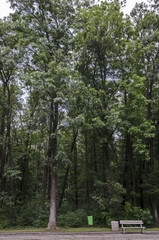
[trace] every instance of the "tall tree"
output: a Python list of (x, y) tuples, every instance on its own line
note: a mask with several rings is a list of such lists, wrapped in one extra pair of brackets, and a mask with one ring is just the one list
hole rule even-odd
[[(120, 6), (118, 2), (112, 3), (104, 2), (89, 9), (81, 11), (77, 20), (76, 26), (77, 36), (75, 40), (76, 53), (75, 56), (77, 60), (76, 68), (80, 74), (80, 78), (88, 89), (88, 90), (92, 95), (86, 107), (87, 109), (85, 117), (90, 125), (90, 130), (88, 126), (84, 128), (85, 150), (85, 159), (88, 173), (88, 163), (91, 156), (90, 151), (95, 152), (93, 156), (94, 162), (94, 170), (100, 169), (96, 173), (96, 182), (100, 182), (102, 187), (101, 186), (102, 195), (106, 200), (108, 192), (108, 183), (111, 176), (111, 156), (115, 157), (113, 155), (112, 147), (116, 131), (116, 125), (118, 121), (118, 113), (116, 109), (118, 105), (117, 95), (118, 89), (118, 63), (117, 54), (120, 54), (120, 45), (122, 45), (122, 40), (124, 32), (124, 21), (122, 13), (120, 11)], [(88, 184), (87, 185), (87, 195), (89, 199), (89, 193)], [(98, 148), (98, 160), (97, 162), (96, 152)], [(90, 139), (89, 144), (89, 148), (88, 145), (88, 139)], [(93, 147), (90, 149), (90, 145)], [(88, 147), (89, 149), (89, 155), (88, 152)], [(93, 143), (94, 140), (97, 141)]]
[[(147, 100), (146, 110), (146, 115), (147, 123), (149, 126), (149, 132), (145, 133), (145, 143), (147, 147), (148, 155), (148, 161), (144, 165), (144, 172), (146, 176), (150, 172), (154, 172), (158, 165), (158, 160), (157, 156), (155, 152), (156, 139), (155, 134), (157, 125), (155, 121), (156, 117), (156, 108), (154, 103), (156, 98), (157, 90), (156, 88), (158, 83), (158, 59), (159, 55), (158, 46), (158, 15), (155, 11), (151, 10), (151, 12), (147, 6), (143, 4), (138, 4), (134, 9), (131, 14), (135, 22), (136, 40), (137, 47), (136, 48), (136, 52), (139, 60), (137, 68), (138, 75), (145, 75), (145, 96)], [(149, 201), (151, 202), (156, 224), (157, 225), (159, 224), (158, 209), (154, 196), (149, 195)], [(148, 181), (147, 177), (144, 181)]]
[(1, 94), (0, 101), (0, 158), (0, 172), (1, 192), (11, 197), (13, 204), (14, 216), (15, 214), (15, 180), (19, 173), (16, 168), (15, 160), (13, 156), (13, 146), (14, 142), (13, 135), (13, 129), (12, 127), (16, 121), (16, 116), (17, 118), (18, 113), (21, 109), (20, 98), (22, 93), (20, 90), (20, 86), (17, 80), (18, 76), (18, 68), (20, 64), (22, 54), (19, 48), (19, 38), (15, 30), (15, 24), (8, 20), (4, 21), (0, 20), (0, 45), (1, 49), (0, 56), (0, 90)]
[(37, 91), (39, 95), (38, 100), (38, 104), (44, 109), (40, 114), (44, 113), (47, 117), (46, 123), (48, 136), (46, 136), (47, 140), (47, 150), (46, 155), (48, 163), (50, 194), (50, 216), (48, 225), (48, 229), (56, 229), (56, 189), (57, 173), (56, 169), (57, 163), (57, 148), (58, 140), (57, 135), (61, 112), (61, 99), (63, 99), (63, 92), (66, 85), (66, 71), (68, 56), (70, 49), (70, 43), (71, 31), (70, 26), (72, 22), (74, 12), (73, 7), (73, 1), (52, 1), (48, 0), (42, 1), (32, 1), (26, 2), (19, 0), (14, 0), (10, 1), (12, 6), (16, 11), (18, 17), (17, 19), (20, 23), (20, 27), (19, 31), (23, 32), (26, 37), (26, 48), (29, 52), (25, 54), (28, 55), (27, 70), (34, 83), (34, 84), (28, 82), (33, 91)]

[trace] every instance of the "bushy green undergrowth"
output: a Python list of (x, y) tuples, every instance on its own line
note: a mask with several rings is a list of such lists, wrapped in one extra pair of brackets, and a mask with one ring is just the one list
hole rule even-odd
[[(151, 214), (148, 209), (144, 209), (144, 210), (139, 207), (133, 207), (130, 203), (126, 203), (124, 207), (120, 207), (116, 208), (116, 213), (105, 203), (103, 199), (99, 198), (97, 203), (96, 208), (89, 209), (80, 209), (74, 210), (65, 206), (65, 208), (61, 211), (57, 213), (57, 223), (58, 227), (64, 227), (68, 228), (73, 227), (73, 228), (86, 227), (88, 226), (88, 221), (87, 216), (92, 214), (93, 218), (93, 227), (102, 227), (107, 228), (105, 227), (111, 228), (111, 221), (115, 220), (128, 219), (134, 220), (139, 219), (143, 220), (145, 227), (153, 227), (153, 219)], [(45, 205), (42, 209), (36, 200), (35, 202), (29, 202), (20, 207), (16, 210), (12, 209), (12, 206), (7, 206), (6, 208), (0, 209), (0, 229), (25, 227), (29, 226), (39, 228), (46, 228), (48, 223), (49, 209), (49, 205)]]
[(87, 224), (87, 216), (85, 211), (81, 209), (78, 210), (74, 211), (75, 212), (71, 211), (70, 211), (64, 214), (61, 214), (59, 215), (57, 221), (58, 219), (58, 225), (62, 227), (79, 227), (86, 226)]
[(134, 207), (129, 203), (127, 202), (124, 207), (124, 211), (123, 218), (128, 220), (132, 219), (130, 220), (143, 220), (145, 226), (147, 227), (151, 227), (153, 224), (153, 218), (149, 209), (145, 209), (145, 210), (139, 207)]

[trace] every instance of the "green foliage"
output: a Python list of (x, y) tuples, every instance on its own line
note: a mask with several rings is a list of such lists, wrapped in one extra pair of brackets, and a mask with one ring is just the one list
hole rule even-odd
[(153, 223), (153, 218), (149, 209), (142, 209), (139, 207), (133, 207), (130, 203), (126, 202), (124, 208), (124, 219), (129, 220), (143, 220), (145, 226), (147, 227), (151, 227)]
[(86, 213), (83, 209), (79, 209), (73, 212), (69, 211), (68, 212), (64, 214), (60, 214), (58, 217), (58, 222), (59, 226), (64, 227), (79, 227), (86, 226), (87, 224), (87, 217)]
[(49, 205), (47, 201), (45, 205), (46, 206), (42, 206), (39, 201), (40, 200), (35, 198), (31, 200), (33, 201), (29, 201), (23, 204), (20, 205), (22, 206), (18, 206), (17, 210), (16, 221), (16, 225), (20, 227), (20, 226), (24, 226), (26, 227), (30, 226), (41, 227), (46, 227), (48, 219), (49, 209)]
[(15, 224), (15, 215), (14, 200), (12, 196), (9, 196), (7, 192), (1, 192), (0, 197), (0, 205), (2, 206), (0, 210), (1, 217), (0, 222), (0, 227), (1, 229), (5, 228), (9, 228), (10, 226), (14, 226)]
[[(93, 215), (95, 224), (110, 226), (111, 220), (121, 219), (122, 215), (126, 219), (142, 219), (147, 227), (153, 223), (150, 211), (153, 212), (155, 224), (159, 224), (158, 216), (159, 208), (158, 204), (159, 192), (158, 181), (159, 152), (158, 148), (159, 136), (159, 123), (158, 119), (159, 109), (158, 87), (159, 57), (158, 51), (159, 41), (157, 1), (153, 4), (156, 8), (149, 8), (143, 4), (137, 4), (129, 17), (125, 17), (121, 11), (120, 1), (107, 1), (96, 4), (92, 1), (56, 0), (33, 0), (28, 1), (20, 0), (10, 0), (12, 6), (15, 10), (15, 14), (4, 20), (0, 20), (0, 170), (0, 228), (12, 226), (46, 226), (48, 220), (51, 183), (51, 173), (54, 168), (57, 179), (57, 214), (59, 226), (76, 227), (87, 225), (87, 214)], [(126, 203), (123, 212), (123, 203), (128, 201), (133, 204)], [(135, 207), (139, 203), (146, 208)]]
[[(111, 221), (121, 217), (122, 212), (121, 209), (121, 205), (123, 198), (124, 193), (125, 195), (125, 191), (122, 186), (122, 185), (117, 182), (111, 181), (109, 181), (105, 187), (102, 183), (102, 187), (106, 189), (105, 190), (107, 194), (105, 198), (103, 197), (97, 196), (93, 196), (93, 198), (96, 203), (96, 207), (97, 211), (95, 217), (97, 224), (104, 224), (108, 227), (110, 227), (111, 223)], [(98, 182), (97, 184), (98, 188), (101, 187), (101, 183)]]

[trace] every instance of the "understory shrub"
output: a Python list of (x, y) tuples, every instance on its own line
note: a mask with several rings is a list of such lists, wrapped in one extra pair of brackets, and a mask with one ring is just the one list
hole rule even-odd
[(87, 215), (83, 209), (79, 209), (75, 211), (70, 211), (64, 214), (60, 214), (57, 218), (58, 226), (65, 227), (79, 227), (86, 226), (87, 222)]
[(143, 209), (139, 207), (133, 207), (130, 203), (126, 202), (124, 208), (124, 217), (122, 218), (129, 220), (143, 220), (145, 226), (147, 227), (151, 227), (153, 224), (153, 218), (149, 209)]

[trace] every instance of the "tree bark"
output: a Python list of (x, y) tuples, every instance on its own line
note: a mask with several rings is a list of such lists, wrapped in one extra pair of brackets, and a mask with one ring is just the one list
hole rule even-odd
[(90, 194), (89, 185), (89, 176), (88, 178), (89, 174), (89, 170), (88, 157), (88, 137), (86, 132), (85, 137), (85, 154), (86, 168), (86, 195), (85, 193), (86, 197), (86, 203), (89, 203)]
[[(130, 195), (130, 191), (133, 191), (132, 186), (132, 167), (133, 157), (132, 142), (130, 134), (127, 132), (126, 131), (125, 138), (125, 147), (124, 160), (124, 164), (123, 181), (123, 185), (126, 190)], [(127, 198), (127, 193), (124, 197), (124, 201), (125, 201), (129, 200)]]
[(153, 199), (151, 200), (153, 212), (155, 222), (155, 226), (158, 227), (159, 227), (159, 216), (158, 211), (157, 200), (155, 199)]
[(4, 191), (5, 191), (4, 176), (3, 177), (4, 171), (5, 161), (4, 146), (3, 140), (4, 138), (5, 122), (5, 115), (3, 111), (1, 119), (0, 134), (0, 174), (1, 192)]
[(106, 183), (107, 179), (109, 176), (110, 163), (109, 160), (109, 146), (108, 142), (104, 142), (102, 145), (102, 151), (103, 167), (103, 183)]
[(78, 207), (78, 171), (77, 156), (77, 149), (76, 145), (75, 145), (73, 157), (74, 159), (74, 181), (75, 195), (75, 203), (77, 209)]
[[(57, 179), (57, 175), (54, 169), (56, 166), (56, 162), (57, 144), (57, 136), (56, 136), (58, 121), (58, 103), (53, 104), (53, 102), (54, 97), (51, 101), (50, 116), (50, 121), (49, 125), (50, 129), (50, 133), (48, 147), (48, 157), (49, 161), (52, 161), (48, 164), (51, 166), (49, 166), (51, 170), (50, 177), (50, 189), (49, 187), (50, 193), (50, 215), (49, 219), (48, 228), (49, 230), (53, 230), (56, 229), (56, 187), (57, 187), (56, 183)], [(53, 96), (56, 97), (56, 96), (57, 95)], [(53, 135), (53, 136), (50, 135), (54, 134)]]
[(97, 152), (96, 147), (96, 133), (94, 128), (93, 133), (93, 152), (94, 166), (95, 173), (97, 174), (98, 169), (97, 166), (97, 155), (96, 150)]
[[(61, 209), (63, 199), (64, 197), (65, 192), (67, 184), (67, 182), (69, 174), (70, 168), (70, 164), (68, 163), (65, 174), (64, 179), (63, 186), (62, 184), (62, 189), (59, 202), (59, 206)], [(71, 150), (71, 161), (73, 157), (73, 155), (72, 157), (74, 150), (74, 149), (76, 146), (76, 141), (78, 134), (78, 128), (77, 130), (73, 129), (73, 135), (71, 147), (70, 152)]]
[(57, 228), (56, 223), (56, 185), (57, 177), (53, 169), (52, 168), (51, 175), (51, 184), (50, 199), (50, 213), (48, 226), (48, 230), (55, 230)]
[(63, 199), (64, 197), (65, 192), (67, 184), (68, 177), (70, 169), (70, 164), (68, 164), (67, 167), (66, 172), (64, 178), (64, 180), (61, 193), (59, 204), (59, 208), (61, 208)]

